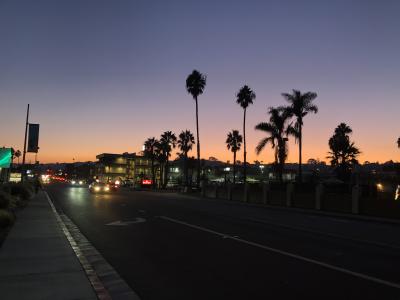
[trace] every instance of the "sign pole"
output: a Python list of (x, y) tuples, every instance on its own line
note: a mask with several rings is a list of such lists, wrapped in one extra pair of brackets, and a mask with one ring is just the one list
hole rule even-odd
[(29, 112), (30, 104), (28, 104), (27, 109), (26, 122), (25, 129), (24, 146), (23, 153), (22, 168), (23, 172), (21, 179), (23, 181), (25, 169), (25, 165), (26, 151), (27, 133), (28, 126), (29, 122)]

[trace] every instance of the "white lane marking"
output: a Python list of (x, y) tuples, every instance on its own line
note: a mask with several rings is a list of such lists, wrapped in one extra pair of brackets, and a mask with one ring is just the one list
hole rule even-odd
[(147, 220), (139, 217), (132, 221), (120, 221), (120, 220), (108, 223), (109, 224), (104, 224), (107, 226), (127, 226), (131, 224), (140, 223), (145, 222)]
[(326, 263), (305, 257), (281, 250), (263, 245), (261, 244), (245, 240), (237, 237), (231, 236), (209, 229), (164, 216), (160, 216), (160, 218), (179, 224), (183, 225), (203, 231), (219, 236), (230, 239), (249, 245), (256, 247), (275, 253), (290, 257), (299, 260), (314, 264), (322, 267), (340, 272), (377, 283), (394, 288), (400, 289), (400, 284), (388, 281), (371, 276), (356, 272), (343, 268), (339, 267)]
[(362, 239), (350, 237), (332, 233), (309, 229), (307, 228), (298, 226), (298, 227), (288, 225), (274, 222), (274, 219), (266, 220), (251, 218), (241, 218), (244, 220), (251, 221), (263, 224), (270, 226), (281, 227), (287, 229), (306, 232), (307, 233), (311, 233), (329, 237), (361, 243), (387, 248), (391, 248), (396, 250), (400, 250), (400, 246), (390, 244), (376, 241)]

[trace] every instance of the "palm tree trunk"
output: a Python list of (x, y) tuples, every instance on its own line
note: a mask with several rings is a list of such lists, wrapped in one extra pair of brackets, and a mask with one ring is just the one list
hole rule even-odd
[(197, 142), (197, 178), (196, 183), (197, 187), (200, 187), (200, 167), (201, 169), (200, 162), (200, 146), (199, 127), (199, 107), (197, 101), (197, 95), (194, 99), (196, 102), (196, 124)]
[(234, 155), (233, 170), (233, 184), (235, 184), (235, 180), (236, 168), (236, 151), (234, 151)]
[(164, 181), (163, 185), (165, 189), (166, 188), (168, 181), (169, 164), (168, 154), (167, 155), (167, 159), (165, 164), (164, 173)]
[(298, 169), (299, 179), (299, 183), (302, 183), (302, 126), (300, 123), (299, 128), (299, 164)]
[(199, 189), (200, 183), (200, 171), (201, 167), (200, 160), (200, 145), (199, 132), (198, 113), (198, 100), (196, 95), (195, 99), (196, 105), (196, 123), (197, 141), (197, 186)]
[(246, 184), (247, 172), (246, 173), (247, 165), (246, 161), (247, 162), (246, 158), (247, 154), (246, 149), (246, 135), (245, 131), (246, 115), (246, 108), (244, 108), (244, 112), (243, 127), (244, 146), (244, 168), (243, 170), (244, 184)]
[(160, 168), (160, 174), (159, 185), (158, 185), (160, 189), (163, 185), (163, 178), (164, 168), (164, 164), (160, 162), (159, 164), (160, 164), (159, 170)]
[(184, 158), (184, 170), (185, 182), (185, 186), (188, 186), (188, 166), (187, 157), (187, 153), (185, 153)]
[(154, 158), (152, 158), (151, 161), (152, 177), (152, 185), (154, 189), (155, 186), (155, 179), (154, 164)]

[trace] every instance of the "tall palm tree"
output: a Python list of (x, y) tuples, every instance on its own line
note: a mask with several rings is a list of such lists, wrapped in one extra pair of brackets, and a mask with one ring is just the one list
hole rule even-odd
[(165, 158), (166, 158), (164, 171), (163, 186), (165, 188), (168, 182), (169, 162), (169, 158), (171, 154), (172, 149), (176, 147), (176, 145), (177, 139), (175, 134), (171, 131), (165, 131), (161, 136), (160, 141), (161, 146), (162, 144), (162, 150), (163, 148)]
[(295, 128), (298, 132), (299, 152), (298, 180), (301, 184), (302, 180), (302, 136), (303, 118), (309, 113), (318, 113), (318, 107), (311, 102), (317, 98), (317, 94), (313, 92), (307, 92), (303, 94), (298, 90), (293, 90), (291, 94), (286, 93), (282, 93), (282, 95), (289, 103), (289, 107), (287, 107), (292, 116), (296, 117)]
[(150, 158), (151, 162), (152, 181), (153, 189), (155, 186), (155, 164), (154, 164), (157, 157), (157, 149), (159, 146), (159, 141), (153, 137), (147, 139), (144, 144), (144, 153), (146, 157)]
[(400, 136), (397, 141), (398, 148), (400, 148)]
[(196, 122), (197, 144), (197, 188), (200, 184), (200, 172), (201, 168), (200, 161), (200, 142), (199, 133), (198, 110), (198, 96), (202, 94), (206, 85), (206, 76), (196, 70), (192, 70), (194, 71), (187, 77), (186, 82), (186, 89), (188, 93), (192, 95), (193, 99), (195, 100), (196, 108)]
[(236, 164), (236, 152), (240, 150), (242, 141), (243, 141), (242, 136), (240, 135), (238, 130), (232, 130), (232, 132), (228, 132), (226, 142), (228, 150), (230, 149), (233, 153), (233, 184), (235, 184)]
[(189, 184), (188, 183), (188, 153), (192, 148), (195, 143), (194, 137), (192, 133), (188, 130), (187, 130), (180, 132), (177, 142), (178, 148), (180, 149), (181, 153), (180, 153), (184, 160), (184, 171), (185, 185)]
[(20, 150), (16, 150), (18, 151), (15, 151), (14, 156), (17, 158), (18, 162), (18, 166), (19, 164), (19, 158), (20, 158), (22, 154)]
[(278, 172), (280, 181), (283, 182), (283, 175), (284, 165), (287, 157), (288, 149), (287, 143), (289, 134), (296, 136), (296, 132), (289, 122), (290, 120), (290, 113), (286, 110), (271, 107), (268, 112), (270, 116), (269, 122), (262, 122), (256, 125), (254, 129), (266, 132), (268, 136), (262, 139), (258, 144), (256, 148), (256, 153), (258, 154), (264, 149), (267, 144), (271, 144), (273, 150), (275, 150), (274, 154), (275, 162), (275, 166)]
[(246, 183), (247, 174), (246, 169), (247, 171), (247, 165), (246, 138), (246, 133), (245, 129), (246, 119), (246, 113), (247, 107), (251, 104), (253, 104), (253, 100), (255, 100), (256, 96), (256, 94), (252, 91), (250, 87), (246, 85), (244, 85), (239, 91), (236, 95), (236, 102), (244, 109), (243, 128), (244, 151), (243, 156), (244, 154), (244, 170), (243, 168), (244, 183)]

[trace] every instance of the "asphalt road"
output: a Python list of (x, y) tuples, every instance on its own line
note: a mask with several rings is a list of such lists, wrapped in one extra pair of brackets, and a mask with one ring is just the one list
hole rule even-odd
[[(255, 207), (219, 200), (205, 200), (175, 194), (121, 191), (106, 195), (93, 195), (85, 188), (50, 185), (47, 190), (55, 205), (65, 213), (142, 299), (353, 299), (400, 299), (400, 226), (289, 211)], [(132, 223), (125, 225), (106, 225), (120, 221)]]

